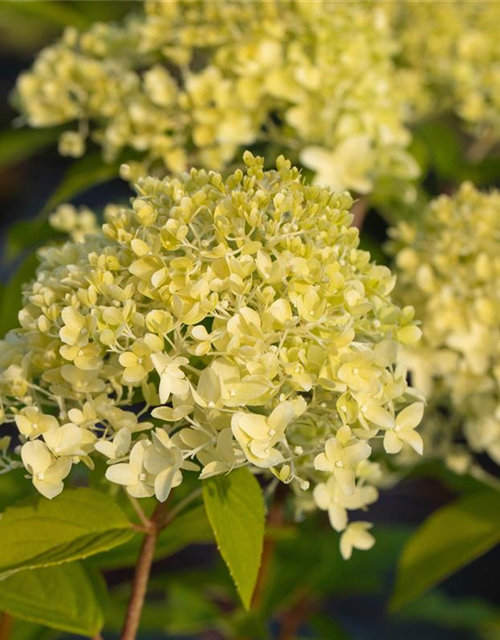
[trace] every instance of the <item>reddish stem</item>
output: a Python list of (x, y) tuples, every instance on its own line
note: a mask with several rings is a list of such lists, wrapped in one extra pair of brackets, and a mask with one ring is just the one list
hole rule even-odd
[(0, 640), (8, 640), (12, 628), (13, 620), (12, 616), (8, 612), (0, 613)]
[(131, 596), (129, 602), (125, 621), (120, 638), (120, 640), (135, 640), (139, 629), (140, 621), (145, 601), (157, 540), (160, 533), (166, 524), (167, 518), (166, 503), (159, 503), (149, 523), (149, 529), (145, 536), (137, 564), (134, 577)]

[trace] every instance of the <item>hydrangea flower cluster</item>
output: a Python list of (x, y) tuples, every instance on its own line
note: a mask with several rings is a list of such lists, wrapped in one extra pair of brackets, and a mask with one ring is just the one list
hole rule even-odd
[(400, 58), (403, 64), (420, 76), (422, 87), (427, 89), (426, 99), (422, 101), (422, 90), (415, 94), (421, 102), (419, 106), (435, 113), (436, 109), (451, 109), (470, 126), (471, 132), (481, 137), (490, 136), (497, 140), (500, 136), (500, 43), (497, 26), (500, 16), (500, 7), (497, 2), (451, 0), (444, 2), (381, 2), (380, 6), (389, 14), (396, 38), (401, 48)]
[(358, 248), (358, 231), (350, 226), (352, 197), (305, 183), (290, 162), (279, 158), (276, 170), (264, 172), (262, 159), (245, 154), (246, 171), (238, 170), (224, 181), (219, 173), (193, 169), (175, 178), (139, 180), (131, 207), (109, 207), (102, 230), (81, 242), (43, 248), (36, 281), (27, 288), (19, 328), (8, 334), (0, 349), (0, 389), (5, 421), (16, 421), (21, 441), (20, 456), (36, 488), (49, 499), (60, 493), (72, 466), (82, 462), (92, 468), (96, 456), (108, 460), (107, 478), (137, 497), (155, 496), (162, 502), (190, 470), (203, 479), (244, 466), (292, 485), (304, 510), (316, 506), (327, 511), (334, 529), (347, 532), (342, 549), (347, 557), (354, 546), (367, 547), (374, 541), (363, 523), (347, 529), (347, 511), (364, 507), (376, 499), (380, 465), (372, 459), (372, 447), (393, 454), (408, 446), (421, 453), (422, 441), (414, 429), (422, 418), (423, 403), (416, 401), (397, 359), (398, 346), (420, 338), (411, 307), (398, 308), (389, 297), (396, 281), (388, 268), (370, 262), (370, 254)]
[(32, 69), (20, 76), (17, 89), (19, 107), (31, 127), (47, 127), (77, 122), (77, 130), (65, 131), (60, 138), (60, 152), (74, 157), (84, 154), (87, 136), (102, 146), (105, 159), (111, 160), (127, 149), (130, 179), (134, 179), (148, 171), (182, 171), (194, 165), (222, 171), (231, 165), (242, 149), (262, 142), (280, 150), (314, 171), (320, 184), (367, 194), (380, 178), (412, 178), (419, 169), (405, 149), (411, 136), (403, 123), (407, 115), (403, 84), (394, 65), (395, 48), (383, 9), (364, 3), (294, 0), (221, 0), (217, 2), (174, 0), (167, 2), (146, 2), (144, 15), (133, 15), (121, 25), (97, 24), (84, 33), (68, 28), (62, 39), (40, 53)]
[(78, 208), (73, 205), (64, 203), (60, 205), (49, 217), (49, 223), (55, 230), (68, 235), (70, 239), (76, 242), (83, 242), (88, 234), (96, 233), (100, 229), (97, 215), (88, 208), (84, 206)]
[[(406, 356), (414, 385), (438, 406), (451, 402), (454, 414), (460, 418), (457, 428), (462, 426), (469, 445), (476, 452), (486, 452), (500, 464), (500, 327), (498, 321), (500, 314), (500, 192), (480, 193), (469, 183), (464, 183), (454, 196), (442, 196), (433, 201), (419, 221), (401, 223), (392, 233), (394, 240), (392, 250), (397, 251), (396, 262), (399, 272), (397, 293), (400, 300), (414, 305), (423, 324), (423, 339), (419, 345), (409, 350)], [(441, 444), (443, 453), (453, 455), (452, 442), (446, 440), (454, 435), (443, 424), (452, 425), (453, 416), (441, 420), (439, 430), (430, 424), (429, 438)]]

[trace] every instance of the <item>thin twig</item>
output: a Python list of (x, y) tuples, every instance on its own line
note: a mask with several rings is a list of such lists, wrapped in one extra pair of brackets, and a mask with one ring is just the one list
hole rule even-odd
[(131, 523), (131, 526), (133, 530), (138, 532), (141, 533), (148, 533), (150, 529), (150, 527), (148, 526), (139, 525), (134, 523)]
[(0, 640), (8, 640), (10, 635), (11, 629), (12, 629), (13, 619), (11, 615), (6, 612), (2, 612), (4, 613), (0, 613)]
[(354, 204), (352, 208), (353, 219), (352, 226), (357, 228), (361, 232), (369, 207), (367, 198), (359, 198)]
[(297, 601), (296, 601), (290, 609), (286, 612), (282, 618), (279, 640), (295, 640), (300, 627), (302, 623), (313, 608), (313, 602), (306, 596), (304, 596)]
[(150, 526), (150, 521), (136, 498), (132, 496), (127, 492), (125, 492), (136, 514), (140, 520), (144, 527), (149, 528)]
[(166, 524), (168, 524), (176, 517), (192, 502), (202, 495), (202, 488), (200, 488), (195, 490), (183, 499), (176, 504), (170, 511), (167, 516), (167, 520)]
[(167, 503), (159, 503), (152, 517), (148, 522), (149, 530), (144, 539), (136, 568), (132, 586), (132, 591), (127, 610), (126, 617), (121, 636), (121, 640), (134, 640), (136, 639), (144, 604), (152, 566), (156, 544), (159, 534), (166, 525), (167, 519)]
[(477, 164), (485, 158), (494, 146), (496, 142), (493, 130), (489, 129), (480, 137), (474, 141), (467, 151), (467, 160), (473, 164)]

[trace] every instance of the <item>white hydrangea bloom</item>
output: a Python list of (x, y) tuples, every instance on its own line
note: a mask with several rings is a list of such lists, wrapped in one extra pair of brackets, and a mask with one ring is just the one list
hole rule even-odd
[(371, 486), (362, 486), (356, 487), (355, 491), (347, 496), (333, 475), (324, 483), (320, 483), (314, 489), (313, 493), (315, 502), (319, 508), (328, 512), (331, 525), (337, 531), (342, 532), (347, 526), (347, 511), (359, 509), (363, 508), (377, 500), (378, 494), (377, 490)]
[(407, 74), (407, 87), (417, 110), (422, 114), (435, 113), (441, 110), (452, 110), (463, 120), (474, 135), (489, 139), (492, 145), (500, 136), (500, 44), (497, 25), (500, 18), (500, 7), (498, 2), (450, 0), (443, 2), (411, 2), (405, 1), (387, 2), (379, 0), (378, 5), (387, 15), (392, 26), (394, 40), (398, 43), (400, 51), (399, 60)]
[(26, 469), (31, 475), (33, 484), (40, 493), (47, 498), (51, 499), (60, 494), (63, 489), (63, 480), (69, 475), (72, 465), (70, 459), (67, 457), (56, 458), (51, 452), (48, 446), (39, 440), (27, 442), (22, 446), (21, 455), (22, 461)]
[(315, 171), (317, 182), (340, 190), (351, 189), (360, 193), (370, 193), (381, 179), (412, 179), (418, 168), (406, 149), (411, 137), (404, 121), (409, 114), (405, 72), (401, 75), (395, 62), (398, 49), (383, 8), (374, 3), (291, 0), (220, 0), (208, 3), (177, 0), (173, 2), (146, 2), (144, 13), (135, 12), (120, 25), (96, 24), (84, 33), (68, 28), (60, 41), (40, 52), (32, 69), (22, 74), (16, 87), (19, 106), (30, 127), (43, 127), (77, 123), (77, 131), (65, 131), (60, 138), (60, 152), (73, 157), (84, 154), (87, 135), (102, 146), (105, 159), (114, 159), (123, 151), (140, 158), (128, 164), (126, 176), (133, 181), (149, 169), (177, 172), (194, 165), (220, 170), (232, 165), (242, 148), (265, 141)]
[(327, 511), (336, 530), (345, 530), (348, 511), (368, 505), (376, 498), (382, 467), (370, 460), (373, 449), (384, 456), (382, 437), (387, 437), (386, 451), (420, 446), (414, 429), (421, 417), (422, 405), (414, 403), (398, 358), (398, 347), (419, 338), (411, 308), (400, 309), (389, 297), (395, 280), (388, 268), (371, 263), (369, 254), (359, 249), (358, 231), (350, 226), (352, 197), (305, 183), (289, 161), (279, 158), (276, 171), (263, 171), (263, 160), (246, 153), (246, 171), (238, 170), (224, 181), (221, 174), (194, 169), (175, 178), (140, 180), (130, 207), (108, 207), (102, 231), (83, 240), (44, 248), (36, 280), (27, 289), (19, 327), (8, 335), (0, 350), (0, 390), (5, 421), (15, 421), (23, 442), (22, 459), (37, 488), (50, 498), (60, 493), (71, 466), (103, 458), (107, 464), (106, 477), (138, 498), (155, 496), (162, 502), (187, 473), (198, 473), (201, 480), (248, 465), (257, 474), (291, 484), (298, 510), (318, 507)]
[(343, 558), (347, 560), (351, 557), (353, 549), (369, 550), (375, 543), (375, 538), (367, 531), (373, 526), (367, 522), (354, 522), (349, 524), (342, 534), (340, 541), (340, 548)]
[[(446, 415), (427, 420), (422, 435), (430, 443), (429, 450), (446, 459), (455, 467), (465, 469), (463, 447), (454, 442), (464, 434), (473, 452), (487, 452), (496, 462), (500, 463), (500, 332), (498, 321), (500, 309), (500, 192), (480, 193), (471, 183), (464, 183), (453, 196), (442, 196), (430, 203), (420, 220), (410, 223), (402, 223), (391, 232), (394, 239), (391, 250), (396, 254), (396, 264), (399, 272), (397, 296), (402, 303), (414, 305), (423, 327), (423, 339), (419, 345), (405, 350), (403, 356), (412, 374), (414, 385), (423, 392), (432, 406), (446, 409)], [(421, 419), (421, 408), (415, 404), (404, 409), (398, 416), (400, 429), (398, 433), (394, 426), (384, 434), (389, 452), (396, 452), (402, 442), (406, 442), (421, 454), (421, 438), (411, 427)]]
[[(49, 222), (52, 227), (57, 230), (68, 234), (73, 241), (78, 242), (83, 242), (86, 235), (97, 232), (99, 228), (97, 217), (91, 210), (86, 207), (81, 207), (78, 209), (72, 205), (68, 204), (61, 204), (49, 217)], [(72, 132), (65, 132), (68, 135)]]

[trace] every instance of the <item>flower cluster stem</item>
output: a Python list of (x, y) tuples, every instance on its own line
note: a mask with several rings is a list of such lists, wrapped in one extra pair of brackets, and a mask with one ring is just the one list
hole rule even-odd
[(313, 609), (312, 603), (306, 595), (300, 598), (293, 605), (284, 615), (281, 624), (280, 634), (278, 640), (294, 640), (297, 636), (297, 634), (301, 625)]
[(12, 626), (13, 619), (11, 615), (6, 612), (0, 612), (0, 640), (8, 640)]
[(368, 200), (365, 198), (359, 198), (354, 204), (352, 208), (353, 218), (352, 226), (357, 228), (361, 232), (363, 226), (365, 221), (366, 216), (368, 212), (369, 206)]
[(167, 519), (167, 503), (159, 503), (155, 511), (148, 524), (148, 530), (145, 535), (136, 567), (132, 587), (132, 591), (127, 610), (125, 622), (121, 633), (120, 640), (136, 640), (147, 591), (157, 541), (160, 533), (166, 525)]

